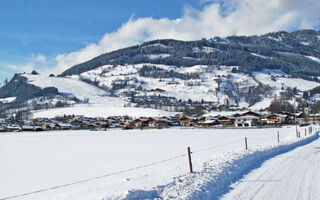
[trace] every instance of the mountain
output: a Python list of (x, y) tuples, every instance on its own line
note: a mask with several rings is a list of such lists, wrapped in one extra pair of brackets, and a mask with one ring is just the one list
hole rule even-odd
[(83, 63), (74, 66), (65, 71), (57, 77), (45, 77), (41, 75), (21, 74), (16, 76), (7, 84), (0, 89), (0, 99), (16, 97), (16, 100), (7, 104), (13, 105), (15, 101), (28, 102), (31, 98), (39, 103), (39, 98), (49, 100), (56, 108), (56, 102), (61, 101), (58, 107), (78, 103), (88, 103), (88, 98), (100, 105), (121, 101), (120, 106), (132, 107), (153, 108), (164, 110), (197, 113), (205, 111), (225, 110), (246, 108), (255, 109), (267, 108), (274, 99), (293, 103), (293, 99), (301, 103), (316, 103), (319, 96), (320, 85), (320, 31), (308, 30), (301, 30), (291, 33), (283, 32), (270, 33), (259, 36), (232, 36), (224, 38), (218, 37), (196, 41), (162, 40), (156, 40), (104, 54)]
[(117, 65), (147, 63), (179, 66), (188, 67), (196, 65), (216, 65), (239, 66), (240, 72), (248, 73), (266, 68), (273, 69), (280, 69), (286, 73), (292, 75), (301, 76), (305, 78), (309, 76), (319, 76), (320, 56), (320, 31), (308, 30), (302, 30), (291, 33), (283, 32), (270, 33), (260, 36), (232, 36), (224, 38), (216, 37), (208, 40), (204, 39), (199, 41), (158, 40), (147, 42), (140, 45), (127, 48), (101, 55), (91, 60), (72, 67), (61, 74), (61, 76), (79, 75), (84, 72), (95, 69), (104, 65)]

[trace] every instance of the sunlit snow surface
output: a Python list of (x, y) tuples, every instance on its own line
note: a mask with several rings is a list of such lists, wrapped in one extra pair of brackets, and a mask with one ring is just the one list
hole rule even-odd
[(48, 87), (55, 87), (61, 92), (75, 95), (78, 98), (82, 100), (89, 97), (89, 104), (82, 104), (74, 105), (73, 107), (59, 108), (34, 112), (34, 117), (53, 117), (66, 114), (84, 115), (88, 117), (95, 117), (118, 116), (122, 116), (127, 115), (135, 117), (146, 116), (160, 116), (173, 114), (173, 113), (160, 110), (143, 108), (129, 107), (123, 106), (128, 103), (124, 101), (119, 98), (110, 97), (108, 93), (96, 87), (83, 82), (76, 79), (59, 77), (50, 77), (43, 75), (31, 75), (25, 74), (24, 76), (28, 78), (29, 83), (43, 88)]
[[(174, 129), (152, 130), (130, 130), (126, 131), (118, 130), (111, 130), (103, 132), (81, 131), (65, 131), (30, 133), (0, 133), (0, 189), (0, 198), (11, 196), (79, 181), (129, 169), (181, 155), (185, 156), (151, 166), (95, 180), (44, 192), (21, 197), (16, 199), (38, 200), (47, 199), (76, 200), (87, 199), (121, 199), (133, 192), (154, 190), (160, 185), (166, 186), (166, 192), (172, 193), (175, 187), (171, 188), (170, 183), (177, 185), (189, 171), (186, 153), (187, 147), (191, 146), (194, 170), (199, 173), (213, 166), (220, 168), (224, 166), (224, 162), (234, 159), (236, 155), (242, 155), (244, 147), (244, 136), (248, 137), (248, 145), (250, 149), (271, 147), (276, 144), (276, 134), (279, 130), (282, 144), (295, 141), (295, 127), (283, 128), (229, 130), (217, 129)], [(304, 128), (299, 128), (304, 138)]]

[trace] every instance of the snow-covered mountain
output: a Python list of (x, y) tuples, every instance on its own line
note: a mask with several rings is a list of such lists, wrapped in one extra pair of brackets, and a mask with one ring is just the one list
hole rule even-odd
[[(320, 33), (312, 30), (303, 30), (291, 33), (283, 32), (271, 33), (260, 36), (243, 37), (235, 36), (224, 38), (213, 38), (208, 40), (192, 41), (160, 40), (147, 42), (141, 45), (127, 48), (101, 55), (89, 61), (72, 67), (64, 72), (58, 77), (50, 77), (39, 74), (25, 74), (17, 75), (6, 85), (0, 88), (0, 101), (2, 108), (23, 107), (32, 104), (50, 104), (46, 108), (61, 107), (67, 105), (81, 103), (75, 107), (59, 108), (58, 114), (82, 114), (121, 115), (136, 113), (142, 115), (159, 115), (164, 113), (155, 109), (184, 112), (188, 109), (201, 110), (208, 112), (219, 110), (224, 110), (248, 108), (256, 110), (268, 107), (273, 99), (281, 99), (293, 104), (293, 99), (303, 99), (314, 102), (318, 101), (320, 82)], [(1, 100), (1, 99), (16, 98), (9, 103)], [(152, 108), (147, 110), (141, 108)], [(55, 105), (60, 102), (59, 106)]]

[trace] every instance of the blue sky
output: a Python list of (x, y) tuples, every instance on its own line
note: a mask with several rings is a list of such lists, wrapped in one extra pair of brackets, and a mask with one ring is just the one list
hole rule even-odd
[(216, 36), (261, 34), (272, 31), (285, 30), (290, 31), (302, 28), (319, 28), (320, 20), (319, 10), (320, 4), (319, 0), (272, 0), (268, 1), (260, 0), (160, 0), (38, 0), (0, 0), (0, 83), (6, 78), (11, 78), (15, 72), (29, 72), (33, 69), (49, 72), (51, 69), (54, 74), (60, 73), (67, 68), (92, 58), (100, 54), (147, 40), (162, 38), (169, 38), (187, 40), (199, 39), (204, 37), (208, 38)]
[(0, 0), (0, 81), (3, 81), (4, 77), (11, 77), (15, 71), (2, 67), (7, 64), (20, 65), (27, 62), (39, 54), (49, 57), (54, 56), (60, 53), (68, 53), (84, 47), (90, 43), (97, 42), (105, 33), (114, 31), (124, 23), (132, 16), (136, 18), (145, 17), (163, 18), (161, 17), (176, 18), (182, 15), (184, 6), (188, 4), (195, 7), (199, 7), (200, 3), (195, 0), (181, 1), (163, 0), (159, 1), (153, 0), (93, 0), (89, 1), (71, 0), (13, 0)]

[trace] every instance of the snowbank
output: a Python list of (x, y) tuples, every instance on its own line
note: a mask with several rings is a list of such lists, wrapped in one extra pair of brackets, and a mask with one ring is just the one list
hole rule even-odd
[(224, 153), (221, 157), (215, 159), (204, 164), (202, 169), (198, 172), (175, 178), (174, 182), (164, 186), (159, 186), (153, 190), (149, 191), (138, 190), (134, 191), (129, 191), (125, 199), (127, 200), (150, 199), (160, 198), (161, 199), (208, 199), (213, 200), (218, 199), (228, 192), (230, 189), (230, 185), (243, 177), (244, 175), (257, 168), (265, 161), (273, 157), (291, 150), (297, 147), (305, 145), (319, 138), (318, 133), (307, 138), (294, 142), (284, 142), (277, 145), (264, 145), (255, 147), (247, 150), (228, 152)]

